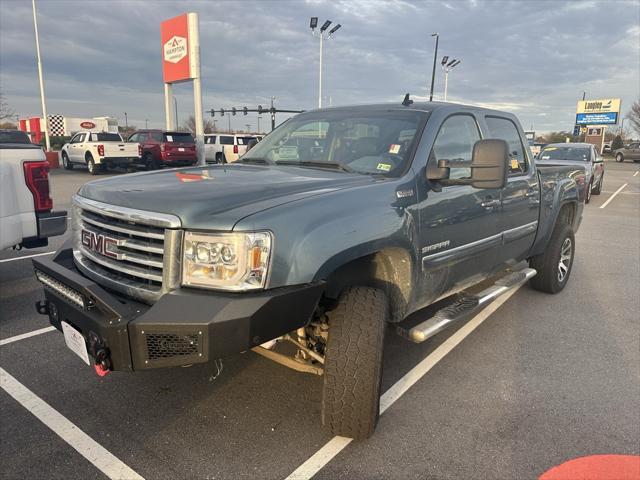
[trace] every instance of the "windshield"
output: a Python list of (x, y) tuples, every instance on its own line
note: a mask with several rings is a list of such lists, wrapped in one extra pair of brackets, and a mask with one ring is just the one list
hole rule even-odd
[(171, 143), (195, 143), (193, 136), (189, 133), (180, 133), (175, 132), (171, 133), (164, 133), (164, 141)]
[(539, 158), (543, 160), (560, 160), (583, 161), (590, 161), (590, 152), (589, 148), (583, 147), (546, 147), (539, 153)]
[(330, 168), (337, 166), (350, 171), (366, 174), (379, 174), (392, 176), (401, 174), (410, 158), (419, 129), (427, 116), (426, 112), (407, 110), (352, 111), (330, 110), (302, 114), (292, 118), (272, 132), (242, 157), (242, 161), (260, 161), (272, 164), (286, 164), (303, 165), (311, 163), (313, 167), (322, 167), (324, 163)]
[(115, 133), (92, 133), (91, 136), (91, 141), (112, 141), (121, 142), (123, 141), (120, 135)]

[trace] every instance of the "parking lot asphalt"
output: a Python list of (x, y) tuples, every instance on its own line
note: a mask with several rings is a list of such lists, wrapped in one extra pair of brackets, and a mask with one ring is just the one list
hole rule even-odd
[[(640, 197), (640, 164), (607, 162), (603, 193), (586, 205), (572, 275), (564, 292), (549, 296), (523, 286), (465, 337), (468, 324), (456, 326), (417, 346), (387, 332), (383, 392), (393, 387), (416, 366), (436, 357), (429, 370), (383, 413), (376, 434), (367, 441), (342, 445), (329, 455), (322, 448), (333, 439), (320, 429), (321, 379), (292, 371), (249, 352), (223, 360), (223, 372), (209, 365), (134, 373), (113, 373), (101, 379), (66, 348), (63, 337), (57, 332), (44, 333), (0, 346), (0, 368), (134, 472), (147, 479), (196, 479), (285, 478), (300, 467), (300, 478), (313, 478), (534, 479), (550, 468), (575, 457), (597, 454), (640, 454)], [(0, 395), (0, 478), (107, 478), (97, 466), (99, 454), (83, 456), (73, 445), (73, 428), (61, 437), (35, 416), (44, 414), (29, 401), (17, 402), (3, 385)], [(30, 260), (20, 257), (56, 251), (68, 234), (43, 249), (0, 252), (0, 340), (49, 326), (46, 318), (35, 313), (33, 303), (42, 297), (40, 285), (34, 280)], [(69, 198), (81, 184), (93, 178), (84, 171), (57, 171), (51, 176), (55, 208), (69, 208)], [(457, 337), (460, 342), (441, 358), (438, 353)]]

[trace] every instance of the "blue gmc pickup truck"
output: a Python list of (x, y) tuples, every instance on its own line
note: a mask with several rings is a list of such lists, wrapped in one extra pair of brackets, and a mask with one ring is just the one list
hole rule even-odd
[[(86, 183), (73, 198), (72, 239), (53, 258), (34, 258), (35, 275), (44, 286), (45, 299), (35, 306), (63, 333), (68, 346), (102, 376), (112, 370), (131, 371), (211, 362), (249, 349), (295, 370), (323, 377), (322, 424), (335, 434), (361, 439), (372, 435), (378, 419), (384, 336), (394, 330), (413, 342), (425, 341), (449, 325), (468, 318), (496, 297), (527, 281), (536, 289), (553, 294), (562, 291), (570, 276), (584, 203), (585, 171), (579, 166), (537, 167), (519, 122), (511, 113), (446, 103), (413, 103), (407, 95), (402, 103), (320, 109), (300, 114), (285, 122), (233, 164), (194, 167), (120, 176)], [(418, 324), (409, 315), (441, 299), (444, 307)], [(296, 354), (287, 354), (281, 343), (293, 344)]]

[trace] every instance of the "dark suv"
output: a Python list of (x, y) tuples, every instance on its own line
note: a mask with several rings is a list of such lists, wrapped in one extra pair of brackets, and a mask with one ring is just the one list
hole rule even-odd
[(131, 135), (128, 139), (128, 142), (136, 142), (140, 144), (142, 149), (142, 163), (150, 170), (159, 168), (162, 166), (176, 167), (181, 166), (191, 166), (197, 164), (197, 157), (195, 140), (191, 134), (187, 132), (182, 132), (155, 130), (139, 130)]

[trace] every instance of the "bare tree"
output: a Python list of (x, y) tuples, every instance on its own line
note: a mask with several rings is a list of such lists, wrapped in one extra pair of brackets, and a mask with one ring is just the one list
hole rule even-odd
[(640, 134), (640, 100), (633, 102), (630, 111), (626, 114), (626, 118), (631, 122), (632, 128), (636, 133)]
[(4, 120), (6, 119), (15, 117), (15, 111), (9, 107), (8, 103), (5, 100), (4, 96), (0, 92), (0, 120)]
[[(188, 131), (195, 135), (196, 128), (195, 127), (195, 116), (189, 116), (187, 120), (183, 124), (183, 128)], [(209, 134), (214, 132), (214, 126), (212, 120), (203, 120), (204, 134)]]

